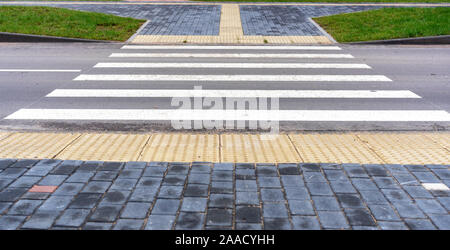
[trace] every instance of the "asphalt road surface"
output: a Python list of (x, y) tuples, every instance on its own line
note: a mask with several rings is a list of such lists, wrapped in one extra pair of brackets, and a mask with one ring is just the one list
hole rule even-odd
[[(116, 44), (14, 44), (2, 43), (0, 49), (0, 130), (65, 131), (161, 131), (176, 130), (170, 120), (274, 120), (279, 122), (281, 131), (310, 130), (449, 130), (450, 123), (450, 46), (378, 46), (344, 45), (310, 46), (182, 46), (143, 46)], [(243, 129), (238, 123), (228, 124), (230, 132), (242, 129), (249, 131), (258, 131), (265, 128), (248, 122)], [(188, 123), (180, 128), (188, 130), (204, 130), (206, 125), (216, 124), (219, 128), (226, 123)], [(233, 109), (224, 109), (228, 104), (233, 104)], [(279, 98), (277, 107), (275, 98)]]

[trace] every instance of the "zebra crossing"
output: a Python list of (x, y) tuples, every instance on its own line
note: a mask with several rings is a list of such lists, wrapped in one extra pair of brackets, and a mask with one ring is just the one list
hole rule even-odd
[[(44, 104), (18, 110), (4, 119), (9, 120), (149, 121), (196, 120), (258, 121), (262, 120), (304, 122), (450, 122), (450, 115), (447, 111), (431, 108), (423, 104), (422, 97), (410, 90), (393, 88), (396, 82), (384, 75), (374, 74), (372, 68), (365, 63), (355, 62), (356, 58), (338, 46), (191, 46), (184, 45), (159, 46), (126, 45), (111, 53), (109, 57), (93, 66), (88, 72), (82, 72), (69, 84), (75, 87), (55, 89), (44, 98)], [(221, 110), (195, 107), (187, 108), (174, 107), (166, 98), (234, 98), (280, 98), (279, 109), (238, 108)], [(409, 105), (405, 110), (403, 102)]]

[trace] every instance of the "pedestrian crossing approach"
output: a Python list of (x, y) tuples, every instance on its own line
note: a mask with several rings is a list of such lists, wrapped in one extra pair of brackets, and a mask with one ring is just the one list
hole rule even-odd
[[(201, 121), (206, 120), (249, 121), (336, 122), (450, 122), (450, 114), (446, 111), (433, 108), (425, 104), (421, 96), (407, 89), (398, 89), (395, 81), (384, 75), (375, 73), (369, 65), (362, 63), (338, 46), (157, 46), (125, 45), (118, 51), (112, 52), (109, 57), (93, 66), (88, 72), (81, 72), (66, 88), (56, 89), (49, 93), (41, 102), (31, 107), (18, 110), (4, 119), (11, 120), (54, 120), (105, 121), (160, 121), (183, 120)], [(242, 106), (236, 104), (237, 99), (246, 99), (259, 98), (257, 104), (246, 103)], [(230, 97), (233, 105), (223, 105), (221, 109), (209, 108), (224, 99), (227, 104)], [(277, 99), (277, 102), (261, 108), (261, 98)], [(187, 106), (182, 104), (186, 98), (194, 101)], [(200, 106), (195, 102), (200, 99)]]

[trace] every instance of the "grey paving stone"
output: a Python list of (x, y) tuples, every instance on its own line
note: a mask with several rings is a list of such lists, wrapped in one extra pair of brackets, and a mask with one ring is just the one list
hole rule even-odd
[(188, 183), (199, 184), (204, 184), (208, 185), (210, 182), (210, 174), (205, 174), (197, 173), (193, 174), (191, 173), (188, 177)]
[(138, 179), (116, 179), (113, 183), (110, 188), (112, 190), (133, 190), (136, 185), (138, 181)]
[(103, 166), (104, 162), (98, 161), (87, 161), (83, 163), (82, 163), (78, 169), (77, 168), (77, 172), (94, 172), (101, 168)]
[(223, 208), (233, 208), (234, 204), (234, 196), (230, 194), (211, 194), (208, 206), (210, 207)]
[(359, 195), (355, 194), (336, 194), (336, 196), (339, 202), (343, 208), (363, 208), (365, 207)]
[(104, 193), (107, 191), (111, 184), (111, 182), (97, 181), (90, 181), (84, 188), (81, 192), (84, 193)]
[(320, 167), (324, 170), (338, 170), (342, 169), (342, 166), (340, 164), (334, 163), (320, 163)]
[(6, 202), (8, 201), (13, 202), (19, 199), (28, 189), (26, 188), (5, 188), (7, 189), (3, 189), (0, 193), (0, 202)]
[(239, 205), (259, 205), (260, 203), (259, 197), (257, 192), (236, 192), (236, 204)]
[(5, 215), (0, 217), (0, 230), (16, 230), (23, 222), (26, 218), (26, 216), (19, 216)]
[(328, 196), (333, 195), (333, 193), (328, 183), (324, 182), (310, 182), (305, 184), (307, 185), (307, 186), (311, 195), (321, 195)]
[(389, 204), (380, 205), (374, 204), (370, 204), (368, 205), (374, 217), (377, 221), (400, 221), (400, 218), (394, 210)]
[(392, 202), (403, 201), (409, 201), (411, 200), (409, 196), (402, 190), (398, 189), (381, 189), (381, 190), (387, 199)]
[(48, 193), (30, 192), (26, 192), (21, 198), (21, 199), (34, 200), (44, 200), (48, 199), (48, 198), (51, 194), (52, 193)]
[(65, 196), (73, 196), (77, 194), (81, 191), (84, 186), (84, 184), (82, 183), (64, 183), (56, 189), (56, 191), (52, 194), (55, 196), (60, 196), (58, 195)]
[[(9, 167), (16, 168), (30, 168), (40, 162), (38, 161), (40, 160), (28, 159), (18, 159), (14, 164), (9, 166)], [(50, 164), (51, 162), (56, 160), (43, 160), (39, 163), (46, 164)]]
[(181, 197), (183, 190), (183, 186), (162, 186), (158, 195), (158, 198), (181, 198)]
[(176, 223), (176, 227), (174, 227), (178, 230), (201, 230), (205, 219), (205, 215), (201, 213), (192, 213), (180, 212)]
[(10, 202), (0, 202), (0, 215), (10, 207), (12, 207), (10, 206), (14, 203)]
[(77, 172), (73, 174), (66, 180), (66, 183), (87, 183), (94, 174), (95, 173), (87, 172)]
[(346, 172), (349, 177), (352, 178), (367, 178), (369, 177), (367, 173), (363, 167), (359, 165), (343, 164), (343, 168)]
[(360, 191), (360, 194), (365, 203), (370, 204), (387, 204), (389, 203), (383, 194), (383, 193), (377, 190), (362, 190), (364, 191)]
[(96, 173), (92, 180), (101, 181), (112, 181), (118, 176), (119, 172), (117, 171), (100, 171)]
[(112, 223), (108, 223), (92, 222), (87, 222), (83, 228), (83, 230), (110, 230), (112, 226)]
[(430, 171), (422, 165), (405, 165), (403, 166), (409, 170), (409, 171), (414, 172), (425, 172)]
[(357, 193), (356, 189), (353, 186), (350, 182), (351, 181), (331, 181), (329, 182), (332, 189), (335, 193)]
[[(27, 171), (24, 175), (31, 176), (44, 176), (48, 174), (54, 167), (55, 166), (47, 165), (37, 165)], [(6, 170), (1, 173), (3, 174)], [(12, 168), (7, 169), (8, 170)]]
[(400, 183), (400, 185), (404, 186), (409, 185), (418, 185), (420, 184), (416, 178), (411, 174), (408, 172), (404, 173), (393, 173), (394, 178)]
[(288, 219), (286, 218), (264, 218), (264, 230), (291, 230), (292, 228), (292, 227)]
[(16, 180), (14, 179), (10, 178), (12, 179), (0, 179), (0, 191), (5, 188), (13, 182)]
[(119, 175), (118, 178), (121, 179), (139, 179), (141, 176), (143, 172), (143, 170), (141, 169), (135, 169), (131, 170), (122, 170)]
[(165, 177), (162, 183), (162, 185), (179, 186), (184, 186), (187, 176), (179, 175), (170, 175)]
[(397, 201), (393, 203), (393, 205), (396, 209), (400, 216), (400, 217), (405, 218), (417, 218), (422, 219), (420, 218), (425, 218), (425, 216), (421, 210), (419, 209), (417, 205), (409, 201)]
[(303, 178), (300, 176), (281, 176), (281, 180), (282, 182), (284, 187), (303, 187), (305, 186)]
[(429, 192), (424, 188), (421, 186), (403, 186), (403, 188), (412, 198), (417, 199), (429, 199), (433, 198), (433, 197), (430, 192)]
[(370, 179), (364, 178), (352, 178), (351, 181), (355, 188), (360, 191), (365, 190), (378, 190), (378, 188), (374, 182)]
[(42, 177), (32, 176), (24, 176), (17, 178), (14, 182), (9, 185), (10, 188), (30, 188), (34, 185), (38, 183)]
[(191, 174), (194, 173), (206, 174), (210, 174), (211, 172), (211, 165), (209, 164), (195, 164), (193, 163), (191, 167)]
[(289, 200), (288, 205), (289, 203), (289, 209), (291, 214), (294, 215), (311, 215), (311, 216), (315, 215), (315, 213), (312, 205), (310, 201), (308, 200)]
[(379, 229), (375, 226), (353, 226), (352, 229), (355, 230), (377, 230)]
[(68, 175), (50, 175), (52, 174), (45, 176), (39, 183), (39, 185), (46, 186), (58, 186), (62, 184), (68, 177)]
[(438, 201), (429, 199), (425, 200), (422, 199), (419, 199), (415, 200), (416, 203), (422, 211), (429, 215), (432, 214), (448, 214), (448, 213), (444, 207), (442, 207)]
[(232, 163), (215, 163), (213, 167), (214, 170), (221, 171), (230, 171), (234, 170), (234, 164)]
[[(132, 162), (127, 162), (124, 167), (125, 170), (142, 169), (143, 169), (148, 165), (147, 162), (143, 162), (131, 161)], [(119, 162), (115, 164), (121, 165), (123, 164)]]
[(350, 225), (355, 226), (376, 226), (376, 224), (371, 215), (367, 209), (359, 208), (357, 209), (346, 209), (344, 210), (350, 224)]
[(14, 204), (9, 210), (7, 214), (10, 215), (22, 215), (26, 216), (31, 215), (38, 206), (41, 205), (42, 201), (38, 200), (20, 200)]
[(224, 181), (228, 182), (233, 181), (233, 172), (231, 171), (220, 171), (214, 170), (212, 174), (211, 179), (213, 181)]
[(207, 203), (207, 198), (191, 197), (185, 197), (182, 204), (181, 209), (180, 211), (185, 212), (205, 212)]
[(207, 214), (206, 221), (206, 225), (223, 226), (231, 226), (233, 217), (232, 214), (232, 210), (228, 209), (216, 209), (212, 208), (214, 209), (208, 209)]
[(323, 211), (319, 211), (318, 214), (319, 219), (322, 226), (326, 229), (348, 229), (349, 227), (344, 215), (342, 212)]
[(319, 172), (321, 171), (320, 164), (308, 163), (303, 163), (305, 164), (300, 164), (300, 167), (303, 172)]
[(143, 224), (144, 224), (144, 220), (132, 219), (119, 219), (114, 226), (113, 230), (140, 230)]
[(175, 165), (173, 166), (169, 166), (168, 168), (167, 175), (187, 175), (189, 171), (189, 165)]
[(102, 200), (102, 203), (109, 204), (114, 204), (118, 205), (125, 204), (125, 203), (130, 195), (131, 191), (119, 190), (109, 190), (104, 196)]
[(52, 225), (58, 216), (60, 214), (53, 211), (46, 211), (44, 212), (37, 212), (32, 215), (23, 225), (21, 228), (24, 229), (49, 229)]
[(158, 192), (158, 188), (146, 187), (137, 187), (132, 193), (132, 194), (129, 200), (132, 201), (151, 202), (153, 201), (156, 196), (157, 192)]
[(188, 184), (184, 192), (184, 196), (187, 197), (207, 197), (208, 195), (208, 190), (209, 186), (208, 185), (192, 184)]
[(410, 229), (415, 230), (434, 230), (437, 228), (427, 219), (405, 219), (405, 222)]
[(383, 165), (376, 165), (373, 164), (369, 165), (363, 165), (363, 166), (368, 174), (371, 176), (381, 176), (385, 177), (390, 176), (389, 172), (385, 169)]
[(296, 230), (320, 230), (320, 226), (317, 217), (313, 216), (293, 216), (292, 219), (293, 229)]
[(287, 218), (288, 216), (288, 212), (286, 208), (285, 204), (277, 203), (271, 204), (273, 203), (264, 203), (263, 206), (263, 217), (266, 218)]
[(279, 164), (278, 167), (280, 175), (299, 175), (302, 173), (297, 165), (298, 164)]
[(394, 179), (395, 178), (389, 177), (373, 177), (373, 179), (378, 187), (380, 188), (389, 189), (398, 189), (399, 187), (399, 186)]
[(73, 197), (69, 196), (51, 196), (39, 207), (38, 211), (61, 211), (67, 208), (71, 202)]
[(258, 177), (276, 177), (278, 176), (278, 172), (276, 167), (274, 166), (258, 166), (256, 169), (256, 173)]
[(349, 181), (349, 178), (348, 178), (343, 170), (324, 170), (325, 177), (330, 181), (347, 182)]
[(378, 224), (382, 230), (406, 230), (408, 229), (404, 223), (403, 222), (399, 222), (383, 221), (378, 221)]
[(56, 226), (73, 227), (79, 227), (83, 224), (90, 212), (90, 209), (68, 209), (63, 212), (63, 213), (58, 219), (55, 224)]
[(143, 175), (141, 175), (147, 177), (150, 176), (159, 177), (163, 177), (166, 171), (167, 171), (167, 167), (151, 166), (152, 167), (147, 167), (144, 171)]
[(0, 178), (4, 179), (9, 178), (15, 179), (23, 175), (28, 169), (26, 168), (8, 168), (4, 170), (0, 173)]
[(175, 220), (175, 216), (173, 215), (150, 215), (146, 225), (145, 230), (167, 230), (171, 229), (173, 225)]
[(432, 170), (435, 175), (436, 175), (441, 179), (450, 179), (450, 169), (434, 169)]
[(121, 205), (105, 204), (99, 204), (91, 216), (90, 215), (89, 221), (98, 222), (115, 222), (115, 221), (119, 214), (122, 207)]
[(383, 166), (392, 174), (395, 173), (408, 173), (408, 169), (402, 165), (396, 164), (387, 164)]
[(261, 224), (251, 223), (236, 223), (236, 230), (262, 230), (262, 226)]
[(288, 200), (310, 200), (310, 196), (306, 188), (304, 187), (288, 187), (290, 188), (285, 188), (285, 190), (286, 196)]
[(284, 195), (281, 189), (273, 189), (261, 188), (260, 190), (261, 194), (261, 198), (263, 202), (280, 202), (285, 201)]
[(255, 180), (256, 178), (256, 171), (253, 169), (237, 169), (235, 173), (236, 175), (236, 179), (247, 180)]
[[(162, 178), (160, 177), (142, 177), (138, 182), (136, 186), (138, 188), (143, 187), (147, 187), (158, 188), (161, 186)], [(183, 182), (184, 184), (184, 181)]]
[(434, 224), (441, 230), (450, 230), (450, 214), (431, 214), (429, 215)]
[(412, 173), (420, 182), (425, 183), (439, 183), (440, 181), (435, 175), (430, 172), (412, 172)]
[(333, 196), (312, 196), (312, 199), (315, 207), (317, 211), (339, 211), (341, 210), (339, 205), (335, 197)]
[(147, 167), (162, 167), (167, 168), (169, 164), (169, 162), (149, 162)]
[(1, 159), (0, 162), (0, 170), (6, 169), (7, 168), (15, 163), (17, 161), (14, 159)]
[(212, 182), (211, 185), (211, 193), (224, 193), (229, 194), (234, 192), (233, 186), (233, 182)]
[(450, 197), (438, 197), (437, 199), (449, 212), (450, 210)]
[(259, 187), (264, 188), (264, 187), (271, 188), (281, 188), (281, 186), (280, 179), (277, 177), (259, 177), (258, 179)]
[(158, 214), (169, 215), (175, 215), (180, 205), (180, 200), (176, 199), (157, 199), (155, 204), (151, 212), (152, 215)]
[(151, 203), (137, 202), (128, 202), (125, 207), (120, 216), (120, 218), (137, 219), (142, 219), (146, 218), (152, 204)]
[(72, 202), (69, 207), (70, 208), (81, 208), (90, 209), (94, 207), (101, 198), (102, 196), (102, 194), (89, 193), (82, 193), (78, 195), (77, 195)]
[(259, 207), (258, 207), (238, 206), (236, 206), (236, 222), (251, 223), (261, 223), (261, 212)]
[(304, 172), (303, 174), (305, 182), (326, 182), (326, 180), (322, 173), (320, 172)]
[(98, 171), (108, 171), (119, 172), (124, 166), (124, 164), (120, 162), (105, 162), (98, 167)]
[(255, 180), (236, 180), (236, 191), (256, 191), (257, 189), (257, 184)]

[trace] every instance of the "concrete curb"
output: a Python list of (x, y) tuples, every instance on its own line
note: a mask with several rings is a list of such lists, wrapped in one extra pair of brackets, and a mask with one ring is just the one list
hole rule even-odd
[(331, 43), (337, 43), (337, 41), (328, 33), (318, 24), (310, 17), (308, 17), (308, 20), (320, 31), (331, 41), (333, 42)]
[(150, 21), (151, 20), (147, 20), (144, 24), (142, 24), (140, 28), (126, 41), (125, 42), (125, 43), (129, 43), (133, 41), (145, 27)]
[(23, 43), (30, 42), (79, 42), (102, 43), (122, 43), (120, 42), (112, 41), (84, 39), (74, 38), (59, 37), (51, 36), (38, 35), (22, 34), (16, 33), (0, 32), (0, 42), (25, 42)]
[(450, 35), (446, 35), (442, 36), (429, 36), (427, 37), (409, 38), (392, 39), (386, 40), (377, 40), (371, 41), (357, 42), (341, 43), (344, 44), (360, 45), (375, 44), (383, 45), (386, 44), (386, 45), (393, 44), (416, 45), (439, 45), (437, 44), (444, 45), (442, 44), (450, 45)]

